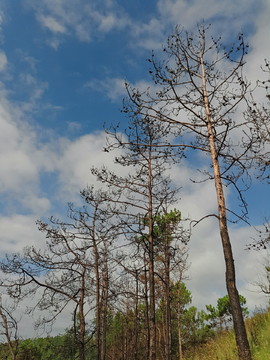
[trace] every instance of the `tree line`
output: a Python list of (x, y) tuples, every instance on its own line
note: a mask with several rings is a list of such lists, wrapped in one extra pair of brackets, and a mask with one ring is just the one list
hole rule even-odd
[[(190, 306), (192, 299), (192, 294), (186, 287), (184, 283), (177, 282), (171, 286), (171, 324), (172, 328), (171, 339), (171, 349), (172, 357), (177, 359), (190, 358), (195, 354), (199, 347), (225, 333), (231, 326), (231, 310), (228, 295), (218, 299), (217, 306), (207, 305), (205, 310), (198, 311), (196, 307)], [(108, 307), (106, 315), (106, 359), (135, 359), (135, 343), (137, 348), (136, 359), (142, 359), (146, 358), (146, 331), (147, 327), (145, 303), (141, 302), (136, 311), (134, 296), (129, 295), (129, 300), (122, 303), (120, 309), (116, 312)], [(71, 326), (65, 330), (65, 334), (52, 337), (48, 337), (20, 340), (13, 344), (17, 346), (16, 360), (28, 360), (32, 359), (39, 360), (53, 359), (58, 360), (79, 358), (79, 351), (75, 339), (75, 329)], [(166, 342), (164, 298), (157, 300), (156, 308), (157, 346), (157, 358), (165, 358), (165, 346)], [(96, 344), (97, 338), (88, 326), (85, 335), (85, 358), (89, 360), (96, 360)], [(0, 345), (0, 359), (9, 359), (10, 353), (8, 343)], [(240, 299), (243, 315), (248, 316), (248, 310), (244, 307), (246, 299), (240, 295)], [(80, 326), (79, 317), (77, 317), (76, 326)], [(179, 331), (180, 330), (181, 345), (179, 348)], [(181, 318), (181, 325), (179, 328), (179, 313)], [(137, 332), (136, 342), (134, 336)], [(135, 329), (138, 324), (138, 330)]]
[[(190, 239), (190, 230), (176, 205), (179, 201), (180, 182), (173, 186), (168, 171), (194, 151), (198, 152), (204, 161), (209, 160), (209, 166), (203, 169), (201, 182), (211, 180), (216, 191), (217, 211), (190, 223), (196, 227), (204, 218), (215, 217), (218, 223), (226, 268), (225, 278), (238, 351), (239, 359), (251, 359), (241, 304), (243, 300), (237, 290), (234, 262), (227, 222), (247, 221), (247, 206), (243, 194), (249, 187), (253, 169), (261, 179), (267, 181), (269, 165), (269, 110), (264, 104), (260, 105), (255, 100), (257, 88), (264, 87), (268, 100), (268, 80), (258, 83), (254, 90), (242, 74), (248, 47), (241, 32), (234, 45), (222, 46), (220, 38), (207, 37), (208, 28), (201, 24), (194, 35), (177, 26), (164, 47), (164, 59), (155, 60), (154, 52), (149, 60), (153, 87), (143, 91), (133, 88), (126, 82), (127, 97), (124, 101), (122, 111), (128, 119), (125, 133), (120, 132), (119, 124), (106, 127), (107, 141), (104, 151), (109, 152), (119, 148), (121, 154), (114, 159), (120, 170), (115, 172), (104, 167), (91, 169), (92, 173), (103, 185), (100, 191), (91, 186), (80, 192), (86, 206), (78, 208), (69, 203), (67, 222), (51, 217), (50, 222), (37, 221), (38, 228), (46, 237), (46, 250), (26, 246), (22, 253), (10, 254), (0, 264), (3, 275), (1, 286), (14, 302), (15, 307), (24, 299), (38, 294), (38, 299), (33, 307), (26, 309), (30, 315), (37, 309), (46, 311), (46, 315), (35, 324), (48, 332), (59, 314), (70, 305), (73, 309), (73, 333), (80, 359), (85, 359), (85, 350), (88, 343), (95, 347), (95, 360), (111, 358), (128, 358), (141, 359), (172, 359), (176, 338), (178, 342), (177, 354), (181, 360), (182, 344), (187, 343), (182, 334), (183, 283), (187, 266), (187, 245)], [(12, 319), (12, 314), (7, 312), (2, 317), (5, 335), (15, 360), (17, 348), (12, 345), (11, 337), (15, 330)], [(225, 204), (224, 186), (231, 186), (240, 201), (240, 214), (229, 208)], [(120, 356), (115, 333), (108, 335), (108, 329), (112, 328), (110, 321), (115, 322), (117, 336), (122, 333), (122, 351)], [(262, 238), (250, 247), (265, 246), (269, 238), (263, 234)], [(237, 110), (238, 104), (244, 104), (246, 110), (240, 116)], [(269, 61), (262, 70), (269, 75)], [(213, 318), (219, 311), (209, 307)], [(109, 346), (114, 351), (114, 355), (108, 355)], [(164, 354), (159, 353), (162, 341)], [(142, 342), (144, 352), (140, 353)], [(199, 327), (203, 332), (202, 322)]]

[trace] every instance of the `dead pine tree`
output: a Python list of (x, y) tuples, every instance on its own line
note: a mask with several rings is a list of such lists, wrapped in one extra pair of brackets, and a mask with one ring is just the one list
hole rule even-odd
[(18, 353), (19, 340), (18, 337), (18, 322), (12, 313), (16, 310), (17, 305), (15, 301), (12, 305), (2, 304), (2, 295), (0, 295), (0, 335), (2, 335), (6, 338), (11, 356), (11, 360), (15, 360)]
[[(0, 262), (0, 267), (4, 274), (1, 284), (10, 297), (19, 301), (37, 294), (37, 303), (27, 311), (32, 314), (37, 309), (46, 311), (47, 315), (40, 319), (38, 325), (46, 329), (48, 325), (50, 330), (58, 315), (69, 305), (73, 305), (74, 325), (74, 336), (78, 351), (80, 360), (84, 360), (86, 343), (90, 340), (86, 338), (86, 316), (93, 308), (92, 304), (96, 294), (97, 319), (100, 319), (101, 307), (101, 297), (106, 306), (106, 295), (108, 287), (107, 280), (107, 255), (109, 251), (109, 245), (117, 236), (118, 230), (112, 219), (113, 215), (106, 210), (106, 202), (110, 195), (101, 191), (95, 193), (92, 188), (87, 190), (87, 202), (89, 206), (78, 209), (69, 203), (68, 222), (57, 220), (52, 217), (49, 224), (42, 221), (37, 221), (38, 227), (46, 236), (46, 249), (42, 250), (34, 247), (26, 247), (21, 254), (6, 255), (6, 259)], [(97, 359), (101, 360), (101, 340), (97, 349)], [(97, 334), (101, 332), (101, 325), (99, 320)], [(81, 194), (86, 201), (85, 192)], [(104, 244), (108, 244), (105, 253)], [(104, 288), (103, 297), (100, 293)], [(102, 327), (106, 327), (105, 321)], [(77, 324), (77, 314), (79, 322)]]
[[(92, 173), (101, 181), (111, 188), (118, 189), (121, 196), (117, 202), (121, 207), (118, 215), (125, 224), (126, 231), (125, 235), (128, 242), (134, 242), (138, 237), (143, 236), (143, 246), (147, 253), (146, 258), (148, 262), (149, 311), (149, 360), (156, 360), (156, 336), (155, 313), (155, 271), (154, 267), (155, 249), (155, 240), (153, 236), (153, 219), (160, 211), (163, 203), (173, 203), (176, 191), (170, 188), (170, 181), (168, 177), (164, 176), (165, 170), (168, 168), (172, 158), (180, 160), (182, 150), (178, 147), (173, 148), (169, 147), (167, 137), (170, 132), (170, 124), (160, 123), (158, 127), (154, 125), (153, 121), (147, 117), (143, 119), (132, 116), (129, 122), (127, 131), (125, 135), (118, 132), (118, 126), (105, 129), (109, 140), (105, 151), (110, 151), (117, 148), (123, 150), (123, 155), (116, 157), (115, 162), (121, 166), (126, 167), (130, 167), (131, 171), (126, 176), (122, 176), (110, 171), (106, 168), (96, 169), (92, 169)], [(147, 224), (143, 224), (143, 227), (147, 226), (147, 237), (142, 229), (142, 221), (143, 218), (147, 218)], [(170, 189), (165, 192), (164, 189)]]
[(244, 147), (240, 146), (242, 138), (248, 129), (242, 115), (240, 121), (236, 111), (239, 104), (243, 102), (249, 89), (249, 85), (242, 76), (242, 70), (246, 48), (242, 32), (238, 36), (236, 45), (222, 46), (220, 39), (207, 38), (206, 34), (207, 28), (198, 25), (197, 33), (190, 33), (177, 26), (173, 34), (168, 38), (167, 43), (164, 47), (165, 61), (156, 61), (153, 53), (149, 60), (151, 67), (149, 71), (154, 83), (153, 89), (149, 88), (144, 92), (132, 88), (127, 84), (128, 97), (124, 105), (124, 112), (131, 116), (151, 119), (154, 126), (160, 127), (160, 123), (171, 124), (171, 134), (175, 136), (171, 141), (172, 147), (178, 146), (188, 156), (187, 150), (192, 149), (206, 155), (210, 158), (208, 171), (203, 172), (204, 177), (202, 181), (209, 179), (214, 181), (217, 199), (217, 214), (206, 215), (213, 216), (218, 219), (226, 269), (226, 284), (231, 304), (239, 359), (251, 359), (250, 351), (236, 285), (235, 267), (227, 223), (227, 209), (225, 203), (223, 187), (231, 185), (236, 192), (241, 201), (242, 211), (239, 215), (232, 212), (235, 220), (245, 219), (246, 211), (246, 204), (241, 193), (246, 187), (240, 189), (238, 179), (248, 179), (246, 164), (247, 155), (254, 140), (252, 134), (245, 139)]
[(95, 336), (96, 360), (105, 360), (106, 356), (107, 314), (109, 299), (115, 297), (109, 293), (114, 271), (111, 259), (111, 251), (114, 242), (118, 237), (121, 232), (121, 224), (116, 222), (114, 210), (111, 204), (118, 199), (118, 194), (108, 191), (101, 190), (97, 191), (91, 185), (80, 192), (83, 199), (88, 206), (77, 210), (72, 207), (72, 218), (78, 224), (80, 224), (81, 232), (88, 238), (89, 244), (92, 250), (92, 258), (93, 260), (91, 265), (94, 271), (94, 276), (90, 279), (95, 286), (94, 295), (95, 293), (95, 317), (96, 323)]

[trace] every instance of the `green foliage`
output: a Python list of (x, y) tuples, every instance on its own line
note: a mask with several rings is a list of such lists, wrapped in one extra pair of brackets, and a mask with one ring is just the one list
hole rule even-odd
[[(205, 319), (208, 320), (213, 328), (219, 327), (220, 331), (224, 330), (222, 326), (226, 326), (227, 323), (232, 321), (232, 315), (230, 302), (229, 297), (228, 295), (218, 299), (216, 308), (211, 305), (206, 305), (206, 310), (207, 308), (208, 313), (205, 314)], [(242, 309), (243, 316), (246, 317), (249, 315), (248, 308), (243, 306), (246, 304), (246, 298), (241, 295), (239, 295), (240, 305)]]
[[(183, 314), (187, 306), (191, 304), (192, 299), (192, 295), (190, 291), (186, 288), (186, 285), (182, 282), (180, 282), (180, 312)], [(172, 317), (176, 317), (178, 306), (178, 293), (179, 281), (175, 282), (177, 283), (172, 283), (170, 290), (171, 305)]]
[[(204, 311), (198, 312), (195, 306), (187, 307), (191, 300), (191, 294), (186, 288), (184, 284), (181, 284), (183, 298), (187, 301), (186, 306), (182, 307), (181, 321), (182, 325), (181, 327), (183, 339), (183, 360), (238, 360), (237, 349), (233, 330), (228, 331), (216, 332), (205, 323), (205, 315)], [(65, 334), (54, 337), (22, 340), (19, 344), (19, 354), (16, 359), (21, 360), (70, 360), (75, 359), (78, 352), (74, 353), (75, 344), (73, 335), (67, 330)], [(269, 338), (270, 328), (270, 313), (267, 311), (256, 311), (253, 316), (245, 321), (253, 360), (268, 360), (270, 352), (270, 342)], [(108, 352), (114, 347), (115, 359), (120, 359), (121, 356), (124, 326), (128, 322), (130, 329), (130, 334), (132, 334), (133, 319), (133, 311), (128, 314), (129, 320), (121, 313), (108, 312), (108, 324), (107, 347)], [(140, 303), (139, 308), (140, 329), (139, 344), (139, 359), (144, 359), (145, 345), (143, 338), (144, 330), (143, 326), (145, 311), (145, 305)], [(172, 328), (173, 332), (172, 345), (172, 350), (173, 356), (177, 359), (178, 350), (177, 345), (177, 327), (175, 323), (175, 306), (172, 307)], [(11, 359), (7, 344), (0, 344), (0, 359)], [(92, 341), (85, 355), (87, 360), (95, 360), (94, 342)], [(220, 301), (219, 304), (225, 303)], [(176, 284), (172, 286), (175, 288)]]
[[(40, 338), (34, 339), (27, 339), (19, 342), (18, 354), (15, 360), (73, 360), (78, 359), (78, 349), (76, 344), (74, 341), (74, 335), (69, 331), (71, 330), (66, 330), (66, 332), (64, 335), (60, 335), (53, 337)], [(0, 359), (11, 359), (9, 351), (7, 344), (0, 344)], [(87, 345), (86, 352), (86, 360), (95, 360), (95, 354), (93, 348), (93, 342)], [(90, 343), (93, 340), (89, 339)]]
[(183, 348), (186, 349), (192, 348), (206, 342), (210, 338), (214, 337), (214, 332), (208, 324), (205, 324), (205, 315), (204, 311), (198, 311), (196, 307), (192, 306), (187, 310), (186, 310), (181, 318), (181, 328)]
[[(181, 212), (175, 208), (175, 209), (170, 211), (170, 212), (165, 215), (160, 213), (154, 216), (153, 219), (153, 238), (163, 243), (164, 243), (165, 239), (166, 231), (166, 226), (168, 227), (167, 234), (169, 237), (169, 241), (172, 241), (172, 236), (173, 232), (178, 224), (181, 220)], [(136, 236), (135, 239), (138, 242), (148, 242), (149, 240), (149, 234), (144, 234), (143, 236), (139, 237)], [(147, 214), (142, 220), (143, 225), (148, 227), (149, 225), (149, 218)], [(166, 222), (166, 217), (167, 219), (167, 225)]]
[[(235, 338), (233, 330), (216, 333), (214, 339), (204, 344), (198, 346), (193, 349), (189, 349), (185, 351), (183, 360), (229, 360), (238, 360), (238, 355)], [(247, 331), (248, 338), (251, 350), (252, 360), (268, 360), (270, 352), (270, 342), (269, 338), (270, 328), (270, 313), (267, 311), (259, 311), (253, 315), (253, 317), (246, 320), (245, 324)]]

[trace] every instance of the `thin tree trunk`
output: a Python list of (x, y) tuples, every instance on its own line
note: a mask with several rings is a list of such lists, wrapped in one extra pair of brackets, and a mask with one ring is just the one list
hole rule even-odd
[(106, 337), (107, 317), (107, 303), (108, 283), (108, 279), (107, 258), (107, 251), (106, 244), (104, 244), (105, 249), (104, 250), (104, 262), (103, 277), (103, 281), (102, 288), (103, 286), (102, 293), (102, 329), (101, 350), (101, 360), (105, 360), (106, 352)]
[(84, 360), (85, 358), (85, 321), (84, 310), (85, 290), (85, 275), (86, 269), (84, 266), (83, 270), (82, 279), (81, 293), (79, 307), (80, 328), (79, 339), (79, 356), (80, 360)]
[[(160, 350), (162, 354), (163, 357), (163, 353), (164, 353), (166, 357), (166, 349), (167, 345), (166, 338), (167, 331), (166, 330), (166, 313), (164, 317), (164, 303), (162, 303), (161, 311), (162, 321), (162, 331), (163, 339), (165, 347), (165, 351), (164, 352), (162, 347)], [(166, 304), (165, 306), (165, 314), (166, 312)]]
[(8, 345), (11, 355), (12, 360), (15, 360), (16, 356), (17, 349), (18, 345), (17, 339), (15, 339), (16, 345), (16, 347), (15, 352), (14, 352), (11, 340), (9, 334), (8, 324), (7, 319), (2, 310), (0, 306), (0, 314), (3, 320), (4, 325), (5, 329), (5, 334), (8, 344)]
[(113, 347), (112, 356), (112, 360), (115, 360), (115, 339), (116, 341), (115, 337), (115, 333), (114, 332), (113, 338), (114, 342), (113, 340)]
[(150, 356), (150, 360), (156, 360), (156, 334), (155, 313), (155, 298), (154, 275), (154, 257), (153, 230), (152, 195), (152, 165), (151, 150), (152, 152), (151, 143), (151, 138), (150, 141), (149, 151), (148, 166), (148, 182), (149, 216), (149, 276), (150, 298)]
[(167, 216), (167, 212), (165, 212), (165, 230), (166, 228), (165, 235), (165, 313), (166, 335), (166, 345), (165, 350), (166, 356), (166, 360), (171, 360), (171, 322), (170, 301), (170, 266), (169, 245), (168, 227)]
[(241, 308), (238, 293), (235, 282), (235, 268), (231, 245), (227, 226), (227, 222), (225, 202), (218, 159), (215, 143), (215, 138), (213, 130), (209, 105), (209, 102), (206, 90), (205, 72), (202, 55), (201, 56), (202, 78), (203, 83), (204, 101), (206, 113), (209, 143), (213, 166), (217, 199), (218, 204), (219, 220), (220, 233), (222, 241), (224, 255), (226, 268), (226, 284), (231, 306), (234, 327), (238, 351), (239, 359), (244, 360), (251, 360), (251, 355)]
[(93, 244), (95, 257), (95, 265), (96, 287), (96, 360), (100, 360), (100, 289), (99, 268), (99, 257), (97, 245), (95, 237), (95, 223), (97, 207), (96, 206), (93, 218), (92, 233)]
[(137, 360), (137, 352), (138, 344), (137, 346), (138, 334), (138, 272), (136, 268), (136, 286), (135, 303), (135, 323), (134, 340), (134, 360)]
[(146, 337), (146, 344), (145, 359), (148, 360), (149, 360), (150, 346), (150, 335), (149, 318), (148, 299), (148, 292), (147, 279), (147, 275), (146, 264), (145, 253), (144, 255), (144, 269), (145, 275), (144, 277), (145, 281), (144, 285), (145, 289), (145, 319)]
[(122, 360), (126, 360), (125, 355), (125, 326), (123, 322), (125, 321), (122, 318)]
[(177, 317), (178, 323), (178, 330), (179, 346), (179, 360), (183, 360), (182, 353), (182, 347), (181, 330), (180, 313), (180, 286), (181, 282), (180, 282), (182, 275), (181, 271), (180, 274), (180, 278), (178, 284), (178, 319)]
[(160, 353), (162, 357), (163, 360), (163, 353), (161, 343), (161, 337), (162, 337), (160, 328), (158, 326), (156, 327), (159, 335), (158, 338), (158, 342), (159, 346), (158, 348), (160, 349)]
[(128, 323), (126, 320), (124, 329), (125, 335), (124, 350), (124, 360), (127, 360), (128, 358)]

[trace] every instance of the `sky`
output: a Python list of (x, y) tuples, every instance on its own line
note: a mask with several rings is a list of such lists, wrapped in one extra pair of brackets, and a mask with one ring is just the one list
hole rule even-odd
[[(211, 23), (211, 33), (218, 38), (220, 34), (225, 45), (233, 43), (239, 32), (243, 31), (245, 40), (250, 46), (250, 51), (246, 58), (245, 74), (253, 83), (263, 75), (260, 68), (265, 59), (270, 59), (269, 33), (270, 3), (266, 0), (203, 0), (118, 1), (114, 0), (18, 0), (10, 1), (0, 0), (0, 207), (1, 257), (8, 253), (21, 251), (25, 245), (45, 246), (44, 235), (38, 232), (35, 222), (38, 218), (47, 219), (52, 215), (62, 218), (67, 210), (67, 201), (80, 206), (79, 191), (88, 185), (97, 184), (90, 172), (90, 167), (104, 165), (114, 169), (113, 159), (115, 154), (101, 152), (106, 141), (102, 125), (121, 122), (124, 129), (126, 119), (120, 112), (123, 98), (126, 94), (124, 83), (125, 79), (135, 87), (144, 89), (151, 85), (146, 59), (150, 57), (153, 49), (157, 57), (162, 53), (162, 45), (178, 23), (189, 31), (195, 31), (197, 22)], [(190, 278), (187, 284), (193, 295), (193, 304), (200, 309), (206, 304), (216, 304), (216, 300), (226, 294), (224, 263), (217, 221), (209, 218), (194, 228), (189, 246)], [(259, 277), (261, 257), (267, 254), (244, 250), (256, 232), (254, 228), (243, 223), (229, 227), (234, 254), (239, 292), (247, 298), (247, 305), (251, 310), (258, 306), (265, 306), (266, 298), (257, 293), (251, 284)], [(184, 160), (171, 174), (174, 183), (182, 187), (179, 206), (183, 214), (198, 219), (208, 213), (216, 212), (216, 201), (213, 183), (197, 185), (188, 180), (197, 176), (197, 164), (190, 160)], [(269, 187), (254, 180), (252, 186), (246, 196), (251, 224), (259, 228), (268, 213)], [(61, 331), (70, 323), (70, 315), (64, 314), (62, 320), (55, 325), (54, 333)], [(31, 329), (30, 320), (24, 317), (20, 324), (22, 334)], [(234, 204), (234, 199), (227, 189), (228, 203)]]

